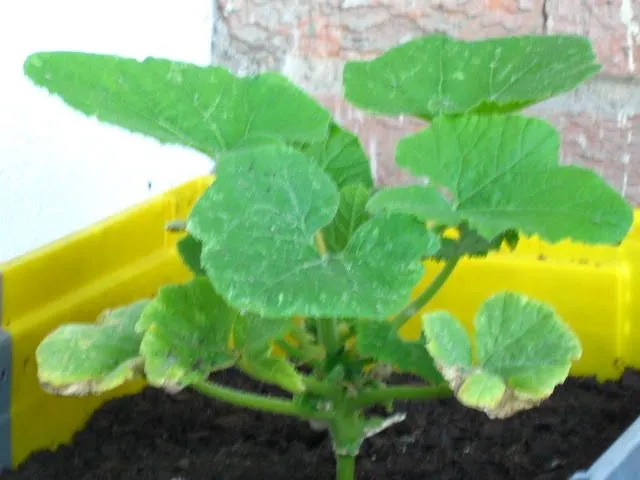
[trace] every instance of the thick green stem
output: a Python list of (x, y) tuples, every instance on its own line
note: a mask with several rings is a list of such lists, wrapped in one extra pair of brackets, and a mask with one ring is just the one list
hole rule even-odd
[(333, 356), (339, 349), (341, 345), (340, 343), (340, 339), (336, 320), (332, 318), (322, 318), (317, 320), (318, 333), (320, 341), (325, 349), (328, 357)]
[(336, 461), (336, 480), (354, 480), (355, 476), (355, 460), (361, 444), (365, 437), (363, 419), (359, 410), (353, 408), (344, 396), (338, 403), (334, 412), (334, 419), (329, 425), (331, 435), (333, 443), (334, 454)]
[(355, 466), (356, 462), (354, 456), (344, 455), (336, 455), (336, 480), (355, 480)]
[(359, 393), (351, 402), (352, 407), (357, 408), (364, 408), (378, 404), (385, 404), (392, 401), (409, 400), (425, 400), (450, 397), (452, 393), (449, 387), (445, 384), (438, 386), (413, 386), (409, 385), (384, 387), (379, 389), (365, 390)]
[(288, 400), (253, 394), (245, 392), (206, 381), (202, 381), (192, 385), (194, 389), (207, 396), (239, 406), (255, 410), (307, 419), (326, 421), (332, 419), (331, 415), (320, 412), (309, 411)]
[(342, 392), (339, 388), (320, 381), (310, 376), (303, 377), (303, 382), (307, 391), (312, 394), (320, 396), (329, 399), (336, 399), (341, 396)]
[(452, 273), (461, 257), (453, 257), (447, 261), (443, 268), (438, 274), (429, 287), (404, 309), (393, 319), (392, 325), (398, 330), (411, 318), (419, 312), (437, 293)]

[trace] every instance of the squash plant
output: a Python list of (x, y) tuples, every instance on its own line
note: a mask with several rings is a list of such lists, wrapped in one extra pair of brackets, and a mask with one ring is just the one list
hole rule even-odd
[[(413, 116), (424, 120), (427, 126), (397, 144), (396, 163), (423, 181), (411, 186), (376, 187), (360, 140), (333, 120), (329, 112), (279, 73), (240, 77), (218, 66), (202, 67), (164, 59), (136, 60), (114, 56), (69, 52), (38, 52), (25, 61), (26, 76), (82, 113), (160, 141), (194, 148), (215, 160), (216, 179), (196, 203), (187, 219), (175, 222), (171, 228), (186, 231), (177, 248), (194, 277), (186, 283), (166, 285), (153, 297), (104, 312), (95, 324), (73, 323), (58, 327), (37, 348), (38, 377), (44, 389), (58, 395), (100, 394), (136, 377), (171, 393), (190, 388), (238, 406), (298, 417), (328, 430), (336, 457), (336, 479), (353, 479), (361, 442), (405, 418), (393, 409), (396, 400), (427, 400), (450, 395), (493, 418), (504, 418), (542, 403), (568, 375), (573, 361), (581, 356), (580, 342), (551, 306), (515, 292), (500, 292), (487, 299), (476, 314), (472, 335), (449, 312), (424, 310), (463, 257), (480, 257), (504, 247), (513, 249), (521, 235), (535, 235), (551, 243), (566, 239), (592, 244), (618, 244), (632, 226), (632, 208), (592, 170), (560, 164), (560, 137), (553, 125), (520, 112), (526, 107), (572, 89), (600, 70), (590, 43), (584, 38), (569, 35), (508, 37), (464, 42), (443, 35), (432, 35), (397, 46), (373, 60), (347, 62), (344, 71), (344, 96), (355, 106), (377, 114)], [(216, 384), (214, 372), (234, 367), (259, 380), (279, 386), (288, 396), (264, 396)], [(411, 299), (428, 259), (440, 261), (442, 268), (429, 288)], [(405, 339), (397, 332), (409, 319), (424, 311), (420, 339)], [(414, 374), (422, 383), (399, 385), (389, 382), (391, 370)], [(387, 406), (388, 416), (373, 416), (368, 413), (373, 405)]]

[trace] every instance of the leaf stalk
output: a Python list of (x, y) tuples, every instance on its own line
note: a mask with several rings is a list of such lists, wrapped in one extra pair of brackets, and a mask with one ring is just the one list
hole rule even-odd
[(308, 420), (313, 420), (328, 421), (333, 418), (330, 412), (318, 412), (305, 409), (289, 400), (248, 393), (232, 388), (224, 386), (208, 381), (201, 381), (192, 385), (195, 390), (212, 398), (254, 410), (297, 417)]
[(378, 404), (383, 405), (393, 401), (399, 401), (406, 400), (410, 401), (417, 400), (430, 400), (450, 397), (452, 393), (450, 388), (445, 384), (437, 386), (416, 385), (418, 386), (408, 385), (392, 386), (362, 391), (351, 401), (351, 406), (355, 408), (366, 408)]
[(396, 330), (399, 330), (404, 324), (421, 310), (439, 291), (450, 276), (461, 258), (458, 255), (448, 260), (445, 264), (443, 268), (426, 290), (422, 293), (412, 302), (408, 305), (393, 319), (392, 324)]

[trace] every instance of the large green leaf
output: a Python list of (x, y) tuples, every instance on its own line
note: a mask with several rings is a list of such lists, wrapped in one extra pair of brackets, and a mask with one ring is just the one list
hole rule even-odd
[(338, 210), (331, 223), (323, 229), (323, 233), (327, 248), (332, 252), (339, 252), (345, 249), (349, 241), (357, 229), (371, 217), (366, 210), (366, 206), (370, 196), (369, 190), (360, 184), (353, 184), (343, 188), (340, 192), (340, 201)]
[(157, 296), (145, 311), (136, 326), (136, 330), (144, 334), (140, 347), (140, 351), (145, 360), (145, 371), (149, 384), (172, 391), (177, 391), (194, 383), (205, 380), (214, 371), (228, 368), (236, 362), (236, 355), (231, 349), (231, 332), (238, 313), (226, 304), (215, 291), (206, 277), (198, 277), (185, 284), (164, 286), (160, 289)]
[[(270, 146), (292, 146), (314, 160), (332, 179), (340, 189), (353, 184), (358, 184), (368, 187), (372, 187), (374, 182), (368, 158), (357, 136), (334, 123), (332, 123), (326, 136), (320, 140), (310, 143), (288, 142), (284, 139), (268, 136), (254, 136), (246, 138), (234, 145), (233, 151)], [(223, 156), (220, 160), (224, 160)]]
[(325, 172), (329, 174), (339, 188), (354, 184), (360, 184), (366, 187), (373, 187), (373, 179), (369, 160), (357, 136), (333, 123), (328, 135), (321, 141), (300, 146), (302, 152), (316, 160)]
[[(430, 127), (401, 141), (397, 149), (397, 163), (418, 176), (428, 176), (430, 186), (400, 187), (382, 190), (372, 198), (368, 207), (375, 212), (383, 210), (413, 214), (422, 219), (451, 224), (466, 222), (486, 239), (492, 239), (509, 230), (516, 230), (528, 235), (536, 234), (552, 243), (568, 238), (588, 243), (618, 243), (625, 237), (632, 223), (633, 211), (620, 195), (593, 171), (575, 166), (559, 166), (559, 135), (551, 125), (542, 120), (514, 115), (502, 116), (470, 116), (453, 118), (437, 117)], [(453, 197), (449, 202), (435, 187), (445, 187)]]
[(238, 318), (234, 326), (234, 349), (244, 353), (250, 351), (260, 351), (272, 342), (283, 338), (290, 332), (293, 326), (293, 320), (290, 318), (275, 318), (261, 317), (251, 313), (247, 313)]
[(359, 353), (364, 356), (369, 357), (377, 361), (390, 364), (401, 372), (417, 374), (427, 381), (436, 384), (442, 383), (442, 378), (435, 366), (433, 359), (426, 349), (423, 341), (406, 341), (400, 337), (395, 327), (389, 322), (379, 322), (363, 321), (358, 323), (357, 329), (356, 346)]
[(557, 385), (567, 378), (572, 362), (580, 358), (582, 352), (578, 338), (561, 320), (553, 308), (523, 295), (505, 292), (494, 295), (484, 302), (474, 320), (476, 347), (475, 357), (472, 362), (471, 342), (462, 326), (447, 312), (434, 312), (423, 317), (423, 327), (427, 342), (427, 348), (458, 399), (464, 405), (483, 411), (493, 418), (505, 418), (525, 409), (534, 407), (550, 396)]
[(513, 111), (572, 89), (601, 69), (588, 39), (579, 36), (561, 35), (506, 37), (474, 41), (455, 40), (440, 33), (411, 41), (391, 49), (378, 58), (368, 61), (353, 61), (346, 64), (343, 77), (346, 98), (355, 105), (378, 113), (389, 114), (408, 114), (428, 119), (438, 116), (482, 112)]
[(359, 227), (342, 253), (321, 252), (318, 233), (335, 217), (339, 203), (339, 194), (335, 185), (319, 166), (299, 152), (288, 148), (268, 146), (229, 154), (219, 166), (217, 180), (202, 196), (192, 210), (188, 223), (188, 231), (203, 243), (202, 263), (217, 291), (237, 309), (274, 317), (292, 316), (382, 318), (398, 311), (409, 299), (411, 290), (423, 275), (423, 266), (418, 259), (438, 249), (440, 240), (413, 217), (404, 215), (376, 216)]
[(141, 337), (135, 330), (135, 325), (150, 300), (143, 300), (105, 312), (98, 318), (97, 324), (68, 324), (58, 327), (43, 340), (36, 350), (36, 358), (38, 369), (38, 377), (43, 389), (54, 394), (70, 396), (80, 396), (92, 394), (99, 394), (117, 387), (129, 380), (143, 377), (143, 361), (139, 353)]
[(285, 141), (310, 143), (321, 141), (327, 137), (331, 122), (330, 114), (313, 99), (279, 74), (266, 73), (251, 77), (238, 77), (221, 67), (201, 66), (163, 59), (148, 58), (143, 61), (115, 56), (72, 52), (42, 52), (30, 55), (24, 65), (25, 74), (36, 84), (61, 97), (67, 104), (83, 113), (134, 132), (151, 136), (163, 143), (179, 144), (193, 148), (210, 156), (229, 149), (242, 140), (256, 136), (276, 137)]

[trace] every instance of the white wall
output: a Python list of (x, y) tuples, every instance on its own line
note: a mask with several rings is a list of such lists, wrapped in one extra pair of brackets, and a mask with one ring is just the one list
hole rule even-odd
[(27, 55), (40, 50), (72, 50), (115, 54), (140, 58), (157, 56), (204, 64), (209, 64), (212, 26), (212, 0), (111, 0), (104, 2), (81, 0), (9, 0), (0, 2), (0, 261), (8, 260), (93, 223), (195, 176), (208, 173), (211, 165), (203, 155), (181, 148), (161, 146), (155, 141), (98, 123), (71, 110), (59, 100), (34, 86), (23, 76), (22, 65)]

